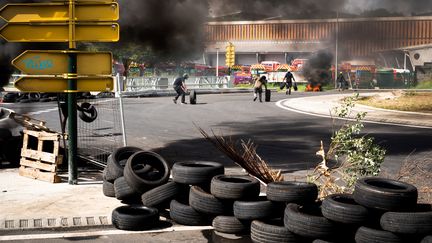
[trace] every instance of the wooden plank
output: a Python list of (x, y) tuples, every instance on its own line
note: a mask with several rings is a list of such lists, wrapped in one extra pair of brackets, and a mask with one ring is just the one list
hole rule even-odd
[(34, 160), (38, 160), (49, 163), (56, 163), (57, 161), (57, 157), (59, 157), (51, 153), (43, 152), (30, 149), (23, 149), (21, 152), (21, 156), (24, 157), (29, 158)]
[(25, 158), (21, 158), (20, 163), (20, 165), (29, 167), (38, 169), (49, 172), (56, 172), (57, 167), (56, 164), (52, 164), (44, 163), (37, 161), (29, 160)]
[(38, 169), (25, 167), (26, 166), (20, 166), (19, 171), (19, 175), (22, 176), (34, 179), (55, 183), (61, 182), (61, 178), (54, 173), (50, 172), (42, 172)]
[(48, 140), (57, 141), (60, 139), (60, 135), (55, 133), (51, 133), (43, 131), (23, 130), (24, 134), (27, 134), (36, 137), (40, 140)]

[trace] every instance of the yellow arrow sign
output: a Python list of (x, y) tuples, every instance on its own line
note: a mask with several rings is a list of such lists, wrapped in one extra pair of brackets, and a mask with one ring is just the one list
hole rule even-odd
[(73, 52), (77, 54), (77, 75), (112, 75), (112, 54), (109, 52), (92, 52), (70, 51), (45, 51), (29, 50), (24, 52), (12, 61), (12, 65), (14, 66), (22, 72), (26, 74), (35, 75), (60, 75), (68, 73), (68, 54)]
[[(19, 90), (23, 92), (50, 92), (57, 93), (68, 92), (68, 83), (67, 79), (56, 77), (30, 77), (22, 77), (15, 81), (14, 86)], [(87, 92), (98, 91), (102, 92), (107, 91), (112, 91), (114, 82), (112, 77), (88, 77), (84, 78), (77, 78), (77, 92)]]
[[(6, 21), (12, 23), (44, 22), (63, 21), (69, 21), (69, 6), (62, 3), (30, 3), (28, 4), (6, 4), (0, 11), (0, 17)], [(119, 8), (118, 3), (113, 2), (111, 3), (103, 3), (75, 4), (75, 21), (117, 21), (119, 18)]]
[[(37, 24), (12, 23), (4, 25), (0, 30), (0, 36), (9, 42), (69, 42), (69, 28), (67, 24), (63, 23)], [(115, 42), (119, 40), (119, 25), (116, 23), (92, 23), (86, 24), (80, 23), (75, 26), (75, 39), (71, 41), (100, 42)]]

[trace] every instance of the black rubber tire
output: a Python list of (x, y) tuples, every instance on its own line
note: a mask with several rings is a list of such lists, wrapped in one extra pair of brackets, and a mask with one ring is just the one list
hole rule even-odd
[(383, 242), (388, 243), (402, 243), (404, 242), (402, 238), (393, 233), (387, 231), (374, 229), (363, 226), (358, 229), (356, 233), (355, 238), (356, 243), (379, 243)]
[(108, 197), (115, 197), (115, 192), (113, 183), (105, 180), (104, 179), (102, 188), (103, 190), (103, 194)]
[(353, 224), (360, 225), (365, 222), (369, 221), (370, 211), (366, 208), (357, 204), (354, 200), (352, 194), (333, 194), (328, 196), (323, 200), (321, 208), (322, 213), (324, 217), (333, 221), (346, 224)]
[(354, 199), (357, 203), (366, 207), (371, 208), (388, 211), (408, 211), (416, 206), (418, 194), (416, 187), (407, 183), (395, 180), (376, 177), (366, 177), (358, 180), (355, 185), (354, 194), (353, 192)]
[(250, 230), (250, 221), (242, 221), (238, 219), (233, 216), (218, 216), (212, 220), (212, 225), (215, 231), (223, 233), (232, 234), (237, 234), (247, 232)]
[(113, 181), (118, 178), (122, 176), (123, 176), (124, 168), (129, 157), (136, 152), (141, 151), (143, 150), (139, 148), (131, 146), (124, 146), (126, 147), (121, 147), (116, 149), (108, 156), (107, 161), (107, 172), (106, 179), (110, 181)]
[(196, 92), (195, 90), (191, 90), (190, 93), (189, 97), (190, 99), (190, 104), (196, 104), (196, 98), (197, 100), (196, 96)]
[(209, 223), (208, 216), (200, 213), (195, 210), (190, 206), (185, 204), (183, 204), (175, 200), (172, 200), (170, 204), (170, 218), (176, 222), (183, 225), (194, 226), (205, 225), (209, 225)]
[[(124, 176), (128, 184), (136, 191), (142, 194), (149, 190), (161, 185), (167, 182), (170, 174), (170, 170), (168, 164), (163, 157), (156, 153), (149, 151), (138, 151), (129, 157), (127, 161), (126, 165), (124, 169)], [(146, 165), (152, 166), (152, 170), (145, 173), (137, 173), (137, 171), (141, 170), (146, 167)], [(136, 169), (138, 166), (138, 170)]]
[[(109, 155), (107, 162), (107, 164), (105, 176), (106, 180), (113, 182), (117, 179), (121, 177), (123, 177), (123, 169), (119, 169), (114, 163), (112, 160), (112, 159)], [(126, 159), (119, 161), (118, 165), (119, 164), (122, 168), (123, 167), (126, 165), (127, 159)]]
[(224, 174), (224, 166), (218, 162), (204, 161), (196, 161), (194, 162), (178, 162), (173, 165), (172, 170), (172, 178), (174, 182), (185, 184), (194, 185), (198, 185), (202, 184), (209, 183), (213, 177), (217, 175)]
[(427, 235), (429, 236), (424, 237), (420, 243), (432, 243), (432, 235)]
[(189, 204), (192, 208), (201, 213), (211, 215), (232, 215), (232, 211), (233, 209), (232, 205), (232, 201), (223, 200), (215, 197), (211, 194), (206, 192), (201, 188), (197, 186), (192, 186), (190, 190), (189, 200)]
[(235, 201), (233, 206), (234, 216), (239, 219), (244, 220), (267, 219), (279, 216), (275, 214), (280, 210), (277, 210), (277, 205), (273, 202), (269, 201), (266, 197), (262, 196), (255, 201)]
[(165, 203), (170, 201), (176, 197), (180, 192), (180, 185), (174, 182), (168, 182), (168, 183), (161, 185), (146, 192), (141, 195), (141, 199), (144, 206), (151, 207), (155, 207), (157, 208), (161, 206)]
[(38, 102), (40, 99), (40, 93), (29, 93), (28, 95), (28, 99), (32, 102)]
[(89, 103), (85, 102), (81, 104), (79, 111), (79, 116), (83, 122), (90, 123), (97, 119), (98, 113), (97, 114), (97, 109), (92, 105)]
[(154, 208), (140, 207), (124, 206), (120, 206), (113, 210), (112, 215), (112, 223), (117, 229), (126, 230), (143, 230), (150, 229), (158, 225), (159, 221), (159, 217), (158, 210)]
[(119, 200), (123, 200), (127, 201), (136, 199), (137, 198), (141, 195), (128, 185), (124, 177), (118, 177), (114, 182), (115, 197)]
[(260, 192), (260, 184), (258, 180), (249, 176), (244, 176), (222, 175), (217, 175), (212, 178), (210, 190), (212, 195), (218, 198), (223, 199), (241, 200), (253, 199), (257, 198)]
[(337, 225), (321, 215), (321, 211), (318, 206), (314, 205), (308, 206), (301, 206), (297, 204), (291, 203), (286, 206), (284, 217), (284, 225), (292, 232), (301, 236), (312, 239), (331, 239), (331, 237), (337, 234), (338, 230)]
[(258, 243), (282, 243), (287, 242), (291, 243), (300, 242), (304, 242), (304, 239), (299, 236), (292, 233), (287, 228), (283, 226), (283, 222), (279, 222), (275, 220), (270, 221), (266, 221), (254, 220), (251, 225), (251, 238), (253, 242)]
[(427, 212), (387, 212), (383, 214), (380, 220), (380, 224), (383, 229), (390, 232), (402, 234), (409, 234), (426, 235), (432, 233), (432, 210)]
[(281, 182), (274, 182), (268, 183), (266, 193), (268, 199), (272, 201), (290, 203), (296, 203), (301, 205), (305, 204), (312, 203), (317, 199), (318, 193), (318, 189), (316, 184), (312, 183), (291, 181), (283, 181)]

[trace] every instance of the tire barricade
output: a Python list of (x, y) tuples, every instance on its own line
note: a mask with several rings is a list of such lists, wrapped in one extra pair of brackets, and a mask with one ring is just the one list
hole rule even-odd
[[(170, 172), (163, 157), (151, 152), (145, 152), (134, 147), (124, 147), (113, 153), (107, 166), (124, 167), (123, 175), (116, 170), (116, 178), (109, 174), (110, 168), (105, 168), (104, 175), (103, 193), (110, 197), (116, 197), (123, 202), (133, 204), (114, 209), (112, 216), (113, 226), (125, 230), (143, 230), (160, 227), (158, 215), (159, 210), (169, 210), (169, 218), (179, 224), (193, 226), (212, 225), (215, 231), (227, 234), (250, 235), (252, 242), (262, 243), (297, 242), (429, 242), (432, 237), (432, 204), (417, 204), (417, 189), (412, 185), (399, 181), (377, 177), (367, 177), (359, 179), (356, 183), (353, 194), (337, 194), (329, 195), (321, 201), (317, 199), (318, 187), (312, 183), (288, 181), (268, 183), (265, 196), (259, 195), (259, 182), (254, 178), (247, 176), (224, 175), (224, 166), (218, 163), (207, 161), (183, 162), (175, 163)], [(124, 178), (131, 173), (135, 180)], [(167, 178), (171, 171), (172, 179)], [(134, 158), (141, 158), (138, 163)]]

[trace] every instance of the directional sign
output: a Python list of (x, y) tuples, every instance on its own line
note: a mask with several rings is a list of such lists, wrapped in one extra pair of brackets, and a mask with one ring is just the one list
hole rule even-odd
[[(6, 4), (0, 11), (0, 17), (10, 23), (46, 22), (61, 21), (69, 21), (69, 6), (62, 3), (30, 3), (28, 4)], [(119, 10), (118, 3), (113, 2), (109, 3), (75, 4), (75, 21), (117, 21), (119, 18)]]
[(12, 61), (12, 65), (14, 66), (22, 72), (26, 74), (35, 75), (60, 75), (68, 73), (68, 53), (77, 53), (77, 75), (112, 75), (112, 54), (109, 52), (92, 52), (70, 51), (42, 51), (30, 50), (24, 52)]
[[(67, 92), (68, 86), (68, 80), (60, 77), (22, 77), (16, 80), (14, 84), (17, 89), (24, 92), (49, 92), (58, 93)], [(114, 82), (112, 77), (105, 77), (101, 78), (95, 77), (88, 77), (84, 78), (77, 78), (77, 91), (81, 92), (104, 91), (112, 91)]]
[[(69, 26), (65, 23), (51, 23), (47, 24), (43, 23), (38, 24), (12, 23), (4, 25), (0, 30), (0, 36), (9, 42), (69, 42)], [(116, 23), (103, 23), (77, 23), (75, 27), (75, 37), (73, 41), (96, 42), (115, 42), (119, 40), (119, 25)]]

